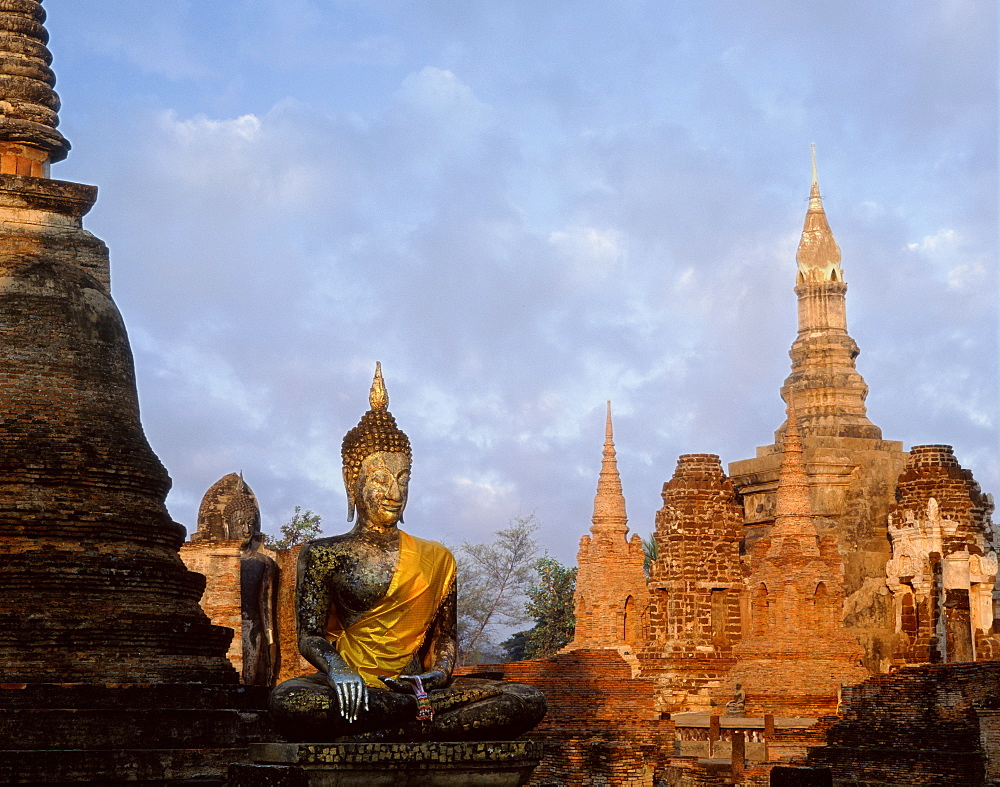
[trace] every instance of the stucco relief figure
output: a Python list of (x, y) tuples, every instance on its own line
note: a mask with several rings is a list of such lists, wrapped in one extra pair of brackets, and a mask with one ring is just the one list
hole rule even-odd
[(300, 552), (297, 588), (299, 651), (319, 671), (283, 682), (271, 694), (271, 708), (281, 731), (292, 740), (481, 740), (513, 738), (537, 724), (545, 713), (544, 695), (527, 685), (452, 676), (457, 654), (456, 619), (456, 566), (452, 554), (438, 542), (424, 540), (399, 530), (407, 500), (411, 461), (410, 443), (390, 413), (379, 366), (369, 395), (371, 408), (344, 438), (342, 453), (350, 521), (358, 517), (350, 533), (312, 541)]
[(236, 492), (226, 506), (223, 517), (228, 533), (233, 540), (240, 539), (240, 584), (242, 647), (242, 682), (251, 685), (271, 685), (276, 677), (277, 667), (277, 646), (275, 616), (278, 566), (273, 559), (259, 551), (262, 544), (259, 509), (241, 477)]

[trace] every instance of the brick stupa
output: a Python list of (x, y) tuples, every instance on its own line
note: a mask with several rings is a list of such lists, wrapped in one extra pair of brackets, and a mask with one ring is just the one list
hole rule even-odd
[(745, 584), (751, 601), (749, 629), (735, 651), (739, 660), (728, 676), (731, 684), (741, 684), (746, 694), (746, 712), (751, 715), (766, 714), (806, 717), (831, 714), (837, 710), (839, 688), (843, 685), (855, 685), (870, 675), (860, 663), (862, 648), (854, 637), (843, 628), (841, 610), (843, 594), (841, 561), (833, 535), (820, 538), (812, 521), (809, 487), (794, 407), (790, 406), (784, 436), (784, 449), (779, 477), (775, 523), (768, 537), (757, 541), (753, 549), (750, 575)]
[(643, 676), (655, 679), (658, 689), (658, 711), (673, 713), (712, 711), (711, 691), (719, 687), (734, 662), (732, 651), (740, 636), (740, 598), (742, 586), (739, 545), (742, 534), (742, 514), (730, 481), (723, 471), (719, 456), (711, 454), (687, 454), (679, 458), (674, 475), (662, 488), (663, 507), (657, 512), (654, 536), (658, 545), (658, 556), (651, 566), (649, 587), (651, 592), (650, 639), (639, 655)]
[[(794, 291), (798, 302), (797, 335), (790, 349), (791, 371), (780, 391), (783, 401), (795, 411), (809, 480), (809, 493), (814, 523), (822, 535), (835, 534), (843, 566), (842, 603), (845, 620), (864, 649), (863, 663), (872, 673), (888, 670), (896, 642), (892, 603), (884, 588), (885, 563), (892, 557), (884, 527), (897, 478), (908, 460), (901, 442), (883, 440), (881, 430), (868, 419), (865, 406), (868, 387), (854, 364), (860, 349), (848, 332), (846, 310), (847, 285), (841, 263), (841, 252), (830, 227), (822, 201), (813, 150), (811, 188), (797, 255)], [(728, 470), (737, 496), (743, 501), (745, 542), (748, 549), (774, 526), (779, 472), (787, 420), (776, 430), (774, 444), (758, 447), (755, 458), (731, 462)]]
[(225, 655), (232, 631), (211, 625), (198, 604), (205, 578), (185, 569), (178, 555), (185, 529), (172, 521), (164, 505), (170, 478), (147, 443), (140, 422), (132, 358), (123, 322), (110, 295), (106, 245), (82, 228), (82, 218), (96, 200), (96, 187), (48, 179), (49, 164), (65, 157), (70, 145), (56, 129), (58, 106), (42, 9), (37, 0), (5, 0), (0, 6), (0, 348), (4, 392), (0, 400), (0, 553), (4, 602), (0, 610), (0, 781), (97, 781), (218, 776), (245, 737), (236, 707), (248, 697)]
[(582, 536), (578, 553), (578, 573), (574, 600), (576, 625), (573, 640), (567, 649), (618, 647), (631, 651), (645, 641), (648, 595), (644, 568), (644, 552), (641, 537), (635, 533), (629, 540), (625, 502), (618, 470), (613, 435), (611, 405), (608, 401), (602, 463), (594, 504), (594, 511), (589, 535)]

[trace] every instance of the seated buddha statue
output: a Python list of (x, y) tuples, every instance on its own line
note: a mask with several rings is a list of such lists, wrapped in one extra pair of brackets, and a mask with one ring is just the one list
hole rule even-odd
[(470, 677), (452, 677), (457, 655), (456, 616), (456, 562), (442, 544), (413, 536), (399, 529), (407, 501), (411, 462), (411, 445), (391, 414), (381, 371), (377, 364), (368, 411), (342, 441), (343, 474), (348, 500), (348, 522), (357, 519), (350, 533), (311, 541), (300, 552), (297, 583), (297, 620), (300, 652), (318, 671), (281, 682), (271, 694), (270, 706), (279, 730), (291, 740), (330, 741), (504, 740), (514, 738), (537, 724), (545, 714), (545, 695), (528, 685)]

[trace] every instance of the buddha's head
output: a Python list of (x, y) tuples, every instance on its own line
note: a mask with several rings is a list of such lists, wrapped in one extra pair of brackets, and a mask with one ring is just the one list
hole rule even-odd
[(342, 446), (343, 474), (348, 503), (348, 521), (353, 521), (356, 508), (360, 512), (360, 518), (368, 523), (383, 527), (389, 527), (403, 521), (412, 456), (409, 439), (397, 426), (394, 418), (388, 410), (388, 397), (381, 374), (380, 364), (377, 364), (369, 399), (370, 407), (357, 426), (350, 430), (345, 437)]
[(261, 539), (261, 522), (259, 508), (255, 499), (243, 479), (241, 474), (230, 499), (223, 511), (223, 520), (225, 524), (227, 538), (231, 540), (240, 540), (245, 547), (250, 545), (252, 541)]

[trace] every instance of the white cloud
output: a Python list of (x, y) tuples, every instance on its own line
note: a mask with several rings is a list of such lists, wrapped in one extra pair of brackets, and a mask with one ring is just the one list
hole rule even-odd
[[(616, 439), (633, 528), (646, 534), (678, 453), (707, 450), (738, 460), (770, 440), (782, 417), (780, 389), (795, 333), (794, 256), (809, 192), (808, 142), (818, 142), (827, 212), (845, 256), (850, 324), (872, 392), (870, 409), (890, 440), (956, 442), (967, 457), (995, 456), (996, 435), (982, 415), (996, 410), (996, 88), (981, 34), (967, 48), (927, 38), (940, 9), (878, 5), (872, 25), (844, 3), (815, 8), (783, 2), (742, 9), (705, 4), (644, 4), (610, 16), (596, 4), (468, 4), (461, 7), (357, 4), (336, 12), (328, 3), (249, 4), (236, 16), (207, 3), (172, 3), (171, 26), (131, 25), (140, 4), (104, 3), (127, 16), (97, 15), (78, 2), (48, 1), (73, 35), (52, 35), (57, 71), (69, 62), (62, 119), (75, 148), (57, 176), (99, 184), (102, 198), (84, 221), (112, 247), (114, 292), (135, 341), (144, 425), (176, 483), (169, 502), (179, 520), (192, 522), (199, 497), (222, 474), (244, 468), (271, 522), (281, 522), (296, 503), (323, 512), (333, 533), (344, 520), (338, 442), (364, 411), (375, 358), (383, 361), (393, 412), (414, 443), (416, 466), (407, 521), (432, 538), (451, 530), (478, 541), (519, 513), (538, 509), (543, 543), (568, 562), (589, 522), (603, 439), (603, 401), (614, 400)], [(163, 39), (144, 74), (82, 42), (120, 22), (117, 38)], [(962, 30), (990, 15), (969, 3), (960, 7)], [(1000, 471), (994, 460), (975, 476), (995, 491)], [(926, 379), (956, 381), (924, 390)]]
[(917, 253), (934, 263), (944, 277), (949, 289), (960, 291), (972, 291), (988, 285), (991, 275), (988, 263), (983, 255), (977, 255), (960, 232), (946, 227), (931, 235), (924, 236), (919, 242), (911, 242), (907, 244), (907, 250)]
[(579, 285), (596, 285), (616, 273), (622, 273), (626, 257), (621, 233), (614, 229), (600, 229), (593, 227), (578, 226), (550, 232), (549, 241), (561, 255), (567, 258), (566, 270), (570, 278)]
[(471, 88), (461, 82), (452, 71), (431, 66), (426, 66), (418, 72), (409, 74), (403, 81), (397, 94), (400, 99), (407, 103), (420, 108), (450, 114), (484, 110), (485, 106), (476, 99)]
[(912, 251), (917, 251), (927, 255), (933, 255), (947, 252), (961, 243), (961, 236), (954, 229), (944, 228), (931, 235), (926, 235), (920, 241), (907, 243), (907, 248)]
[(218, 138), (225, 144), (236, 138), (248, 141), (252, 141), (258, 137), (261, 129), (261, 120), (251, 113), (231, 120), (215, 120), (202, 115), (184, 120), (177, 119), (175, 112), (169, 111), (162, 115), (162, 121), (169, 133), (173, 133), (186, 144), (204, 144), (213, 138)]

